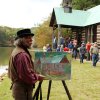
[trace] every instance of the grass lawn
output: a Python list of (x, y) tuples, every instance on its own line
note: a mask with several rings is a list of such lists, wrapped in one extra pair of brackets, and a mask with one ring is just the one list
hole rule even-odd
[[(80, 64), (79, 61), (80, 60), (72, 60), (72, 76), (71, 80), (66, 80), (66, 83), (70, 93), (72, 97), (72, 100), (100, 100), (100, 63), (97, 64), (97, 67), (93, 68), (91, 65), (91, 62), (84, 62), (84, 64)], [(68, 98), (65, 91), (61, 81), (52, 81), (51, 91), (49, 100), (68, 100)], [(2, 82), (0, 82), (0, 100), (13, 100), (11, 93), (10, 86), (10, 81), (6, 76)], [(42, 90), (43, 100), (46, 100), (47, 93), (48, 87), (48, 81), (43, 81), (42, 86)]]

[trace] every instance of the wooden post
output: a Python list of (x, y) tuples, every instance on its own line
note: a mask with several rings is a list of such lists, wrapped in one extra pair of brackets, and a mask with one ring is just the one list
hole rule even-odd
[(91, 27), (91, 43), (93, 43), (93, 24)]
[(61, 31), (61, 27), (58, 23), (58, 45), (60, 45), (60, 41)]
[(52, 51), (53, 49), (53, 45), (54, 33), (54, 29), (53, 27), (52, 38)]
[(90, 25), (88, 28), (87, 40), (87, 43), (90, 39), (89, 37), (90, 31)]

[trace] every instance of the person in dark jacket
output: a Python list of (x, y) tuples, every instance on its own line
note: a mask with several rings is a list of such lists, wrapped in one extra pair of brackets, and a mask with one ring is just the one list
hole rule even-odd
[(50, 44), (47, 44), (46, 48), (47, 46), (47, 52), (52, 52), (52, 48)]
[(69, 50), (70, 48), (70, 51), (72, 51), (74, 46), (72, 41), (71, 40), (69, 44), (68, 45)]
[(80, 63), (83, 63), (83, 61), (85, 57), (86, 50), (85, 45), (86, 44), (82, 43), (80, 48), (79, 51), (80, 59)]
[(9, 63), (8, 74), (8, 75), (12, 82), (12, 87), (11, 85), (12, 90), (12, 94), (14, 98), (14, 100), (32, 100), (32, 96), (33, 88), (35, 87), (35, 83), (38, 81), (42, 81), (43, 79), (43, 77), (35, 72), (34, 69), (34, 64), (32, 60), (32, 58), (28, 50), (31, 46), (32, 42), (32, 38), (34, 35), (34, 34), (30, 32), (32, 31), (29, 29), (22, 29), (17, 32), (17, 38), (16, 36), (15, 41), (14, 43), (15, 47), (10, 57)]
[(73, 56), (76, 60), (77, 57), (78, 49), (77, 45), (74, 45), (73, 49), (72, 53), (73, 51)]

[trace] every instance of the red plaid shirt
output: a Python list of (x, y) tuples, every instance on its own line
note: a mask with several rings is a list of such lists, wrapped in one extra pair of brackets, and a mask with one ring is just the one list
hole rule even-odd
[(38, 78), (36, 74), (34, 73), (33, 66), (32, 62), (29, 56), (26, 52), (21, 52), (15, 56), (14, 59), (14, 63), (13, 61), (14, 65), (14, 66), (16, 70), (18, 75), (18, 79), (20, 79), (18, 81), (24, 82), (24, 83), (32, 85), (33, 84), (37, 81)]

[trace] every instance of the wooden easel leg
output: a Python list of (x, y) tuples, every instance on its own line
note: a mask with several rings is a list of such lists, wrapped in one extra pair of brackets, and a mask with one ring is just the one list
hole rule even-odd
[(70, 94), (66, 84), (64, 80), (62, 80), (63, 85), (68, 96), (69, 100), (72, 100), (72, 98)]
[(38, 100), (39, 92), (39, 91), (41, 88), (42, 81), (40, 81), (38, 86), (34, 94), (33, 99), (34, 100), (35, 100), (36, 97), (36, 100)]
[(50, 93), (52, 80), (49, 80), (48, 92), (47, 96), (47, 100), (49, 100)]
[(42, 88), (40, 88), (40, 100), (42, 100)]

